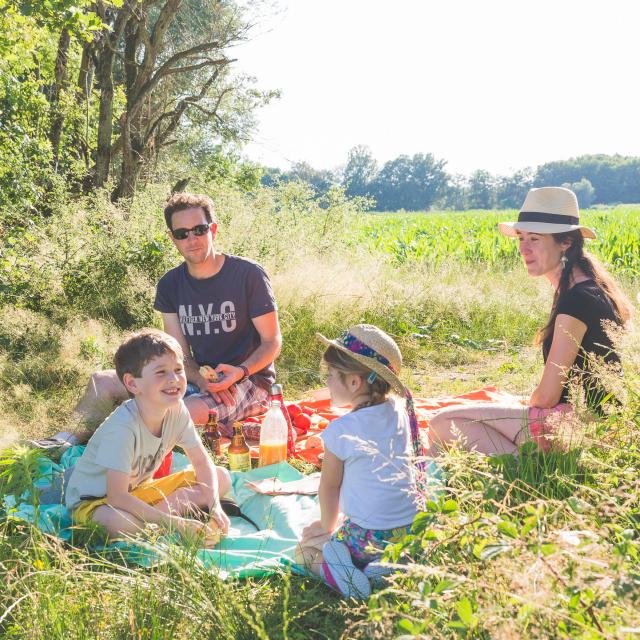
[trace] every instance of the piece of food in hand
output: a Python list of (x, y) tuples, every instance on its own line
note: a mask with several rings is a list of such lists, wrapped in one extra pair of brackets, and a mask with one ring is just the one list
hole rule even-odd
[(320, 418), (316, 424), (316, 428), (323, 429), (327, 427), (329, 423), (329, 420), (325, 418)]
[(300, 406), (294, 403), (292, 403), (286, 406), (289, 415), (292, 419), (294, 418), (302, 412), (302, 410)]
[(305, 442), (305, 447), (309, 449), (314, 448), (320, 449), (324, 451), (324, 446), (322, 438), (318, 435), (313, 434), (308, 437)]
[(199, 368), (199, 372), (207, 382), (213, 383), (218, 381), (219, 377), (217, 373), (214, 368), (208, 365), (204, 365)]
[(223, 536), (223, 530), (214, 522), (208, 522), (205, 526), (204, 548), (212, 548), (216, 546), (221, 540)]

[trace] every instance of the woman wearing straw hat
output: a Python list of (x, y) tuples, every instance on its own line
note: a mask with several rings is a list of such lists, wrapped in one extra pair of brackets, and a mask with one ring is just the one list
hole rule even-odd
[(524, 406), (515, 400), (510, 404), (492, 404), (480, 403), (462, 408), (453, 407), (442, 410), (431, 420), (431, 431), (435, 441), (447, 442), (462, 434), (467, 446), (487, 454), (516, 452), (519, 445), (530, 438), (537, 442), (542, 449), (547, 450), (552, 439), (553, 423), (557, 423), (573, 408), (567, 402), (570, 383), (575, 382), (581, 387), (588, 407), (596, 414), (602, 413), (603, 404), (610, 396), (594, 370), (594, 360), (603, 361), (614, 368), (620, 363), (605, 325), (625, 326), (631, 315), (631, 305), (614, 280), (596, 258), (584, 250), (584, 239), (597, 237), (592, 230), (580, 224), (576, 195), (568, 189), (559, 187), (544, 187), (530, 190), (520, 211), (518, 221), (499, 223), (501, 234), (517, 239), (521, 255), (529, 276), (547, 278), (555, 292), (548, 322), (538, 335), (545, 364), (541, 380)]
[[(352, 327), (335, 340), (317, 336), (328, 346), (323, 359), (328, 368), (327, 381), (333, 405), (352, 408), (350, 412), (332, 422), (322, 433), (325, 449), (319, 492), (320, 519), (304, 529), (297, 560), (343, 595), (360, 599), (368, 597), (372, 584), (389, 571), (389, 566), (378, 562), (385, 545), (406, 535), (423, 501), (425, 462), (411, 395), (398, 377), (402, 363), (399, 347), (390, 336), (373, 325), (361, 324)], [(401, 395), (406, 403), (400, 403), (390, 397), (392, 390)], [(344, 514), (345, 520), (340, 523), (340, 513)]]

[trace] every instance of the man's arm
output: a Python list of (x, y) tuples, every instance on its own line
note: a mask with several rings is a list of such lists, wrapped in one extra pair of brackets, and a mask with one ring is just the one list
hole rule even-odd
[[(260, 345), (242, 364), (247, 368), (250, 375), (259, 371), (271, 364), (280, 353), (282, 341), (277, 312), (277, 310), (251, 319), (260, 337)], [(217, 372), (223, 374), (223, 378), (218, 383), (208, 383), (207, 387), (210, 392), (215, 393), (226, 390), (245, 375), (242, 368), (221, 362), (216, 368)]]

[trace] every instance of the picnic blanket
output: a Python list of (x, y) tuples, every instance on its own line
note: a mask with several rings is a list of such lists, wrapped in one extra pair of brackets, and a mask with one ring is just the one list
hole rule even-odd
[[(442, 408), (455, 405), (462, 406), (479, 402), (507, 402), (515, 400), (513, 395), (499, 390), (494, 387), (487, 387), (458, 395), (443, 396), (436, 398), (414, 398), (414, 406), (419, 425), (428, 440), (429, 420)], [(332, 407), (327, 393), (321, 390), (315, 394), (320, 398), (305, 399), (295, 402), (301, 407), (309, 408), (313, 411), (311, 428), (306, 434), (298, 437), (296, 443), (296, 457), (319, 466), (320, 462), (319, 456), (324, 450), (320, 447), (307, 447), (309, 437), (320, 434), (328, 422), (342, 415), (347, 411)], [(249, 441), (252, 458), (258, 458), (259, 447), (257, 442)], [(230, 442), (227, 438), (222, 438), (222, 448), (226, 449)]]
[[(318, 497), (299, 495), (268, 496), (259, 494), (244, 485), (248, 482), (257, 482), (269, 477), (276, 477), (283, 482), (299, 480), (305, 476), (285, 462), (255, 469), (245, 473), (232, 473), (232, 493), (243, 513), (261, 527), (260, 531), (241, 518), (231, 518), (230, 534), (213, 549), (199, 549), (196, 558), (207, 568), (217, 569), (222, 578), (229, 576), (241, 577), (266, 575), (293, 564), (294, 550), (305, 525), (319, 517)], [(69, 513), (64, 504), (42, 504), (35, 508), (28, 494), (20, 496), (5, 496), (0, 512), (3, 517), (32, 523), (44, 532), (67, 541), (73, 541), (74, 528)], [(117, 541), (105, 546), (94, 547), (94, 550), (108, 553), (113, 558), (126, 563), (149, 567), (165, 562), (181, 548), (177, 540), (169, 536), (163, 536), (153, 543), (141, 541)], [(79, 458), (85, 447), (75, 446), (64, 453), (58, 465), (44, 455), (40, 458), (34, 484), (38, 488), (46, 488)], [(179, 471), (188, 465), (187, 457), (175, 452), (171, 472)]]
[[(246, 484), (274, 477), (283, 483), (301, 480), (305, 476), (287, 463), (257, 468), (245, 473), (232, 473), (232, 494), (244, 514), (261, 527), (260, 532), (242, 518), (232, 518), (229, 535), (214, 549), (197, 550), (197, 558), (205, 567), (217, 570), (222, 578), (229, 576), (241, 577), (267, 575), (288, 566), (300, 572), (293, 564), (294, 550), (304, 527), (319, 516), (318, 497), (309, 495), (269, 495), (257, 493)], [(44, 532), (66, 541), (72, 541), (74, 529), (68, 510), (63, 504), (42, 504), (35, 508), (28, 494), (20, 496), (5, 496), (0, 507), (0, 517), (16, 519), (32, 523)], [(165, 535), (151, 544), (140, 541), (119, 541), (94, 549), (109, 553), (125, 562), (148, 567), (167, 561), (179, 547), (176, 540)], [(428, 431), (428, 420), (442, 407), (480, 402), (512, 401), (514, 397), (490, 386), (467, 394), (429, 399), (414, 398), (419, 427)], [(313, 409), (313, 425), (308, 434), (299, 438), (296, 444), (296, 454), (298, 458), (317, 464), (321, 449), (305, 447), (305, 442), (309, 436), (321, 433), (323, 422), (332, 420), (345, 412), (331, 407), (328, 397), (317, 397), (301, 401), (299, 405)], [(41, 489), (49, 486), (77, 461), (85, 447), (76, 446), (66, 450), (58, 465), (43, 454), (39, 459), (33, 486)], [(173, 454), (172, 473), (188, 466), (188, 458), (177, 452)], [(434, 492), (440, 489), (440, 472), (432, 462), (428, 472)], [(252, 445), (252, 455), (258, 456), (258, 446)]]

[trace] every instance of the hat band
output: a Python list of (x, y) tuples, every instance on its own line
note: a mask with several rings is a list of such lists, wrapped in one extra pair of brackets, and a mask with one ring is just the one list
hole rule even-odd
[(386, 367), (395, 374), (394, 368), (390, 364), (389, 360), (361, 341), (352, 334), (346, 331), (335, 341), (353, 353), (374, 359)]
[(539, 212), (519, 212), (518, 222), (535, 222), (557, 224), (579, 225), (579, 218), (576, 216), (554, 214)]

